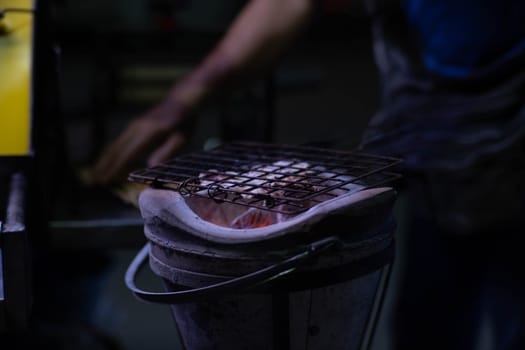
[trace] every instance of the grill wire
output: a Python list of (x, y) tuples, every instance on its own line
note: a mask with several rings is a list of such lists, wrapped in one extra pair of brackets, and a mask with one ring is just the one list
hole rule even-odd
[(218, 202), (228, 202), (294, 216), (322, 202), (341, 195), (388, 183), (400, 178), (399, 174), (386, 170), (401, 162), (398, 158), (386, 157), (351, 151), (345, 151), (305, 146), (273, 144), (254, 142), (234, 142), (225, 144), (211, 150), (191, 153), (177, 157), (153, 167), (136, 170), (129, 175), (129, 181), (148, 184), (152, 187), (175, 190), (184, 196), (198, 196), (210, 198)]

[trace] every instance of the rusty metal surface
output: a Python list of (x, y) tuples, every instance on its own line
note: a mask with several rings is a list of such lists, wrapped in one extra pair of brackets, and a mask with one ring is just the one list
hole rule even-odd
[(394, 181), (400, 175), (387, 171), (399, 163), (400, 159), (349, 151), (343, 151), (313, 147), (289, 145), (280, 145), (252, 142), (236, 142), (223, 145), (209, 151), (197, 152), (175, 158), (152, 168), (140, 169), (130, 173), (129, 181), (149, 184), (155, 187), (173, 189), (186, 196), (198, 196), (211, 198), (217, 201), (234, 203), (285, 214), (296, 214), (305, 211), (319, 203), (350, 192), (354, 192)]

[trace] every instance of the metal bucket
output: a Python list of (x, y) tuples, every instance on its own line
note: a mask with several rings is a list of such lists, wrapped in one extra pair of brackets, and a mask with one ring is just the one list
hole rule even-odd
[[(168, 225), (157, 218), (150, 218), (146, 235), (149, 241), (130, 265), (126, 275), (126, 285), (140, 300), (170, 304), (183, 346), (188, 349), (357, 349), (369, 346), (387, 283), (394, 250), (393, 240), (394, 224), (391, 211), (395, 195), (394, 191), (386, 191), (359, 203), (336, 215), (328, 215), (304, 232), (290, 232), (272, 239), (238, 244), (226, 244), (213, 242)], [(141, 290), (134, 283), (135, 276), (148, 257), (151, 270), (163, 280), (167, 291), (158, 293)]]

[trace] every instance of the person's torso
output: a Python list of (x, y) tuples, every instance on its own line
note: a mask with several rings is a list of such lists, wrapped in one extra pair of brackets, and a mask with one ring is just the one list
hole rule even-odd
[[(510, 0), (464, 0), (459, 2), (450, 0), (402, 0), (397, 2), (390, 0), (370, 0), (368, 5), (371, 13), (375, 55), (382, 82), (382, 108), (373, 118), (364, 134), (363, 147), (370, 150), (404, 157), (406, 166), (411, 168), (450, 167), (460, 167), (467, 166), (487, 154), (498, 152), (525, 136), (525, 48), (521, 48), (525, 40), (525, 25), (519, 26), (519, 18), (525, 18), (525, 6)], [(515, 13), (510, 19), (505, 16), (511, 7)]]

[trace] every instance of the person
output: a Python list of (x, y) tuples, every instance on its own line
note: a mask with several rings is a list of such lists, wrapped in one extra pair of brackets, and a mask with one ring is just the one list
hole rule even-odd
[[(395, 349), (475, 349), (479, 344), (482, 319), (490, 320), (493, 349), (525, 349), (524, 271), (521, 267), (519, 237), (523, 230), (525, 202), (525, 28), (525, 3), (515, 0), (465, 0), (460, 2), (449, 0), (409, 0), (391, 1), (371, 0), (366, 3), (371, 16), (375, 56), (381, 79), (382, 95), (381, 108), (372, 118), (363, 135), (361, 148), (368, 151), (402, 157), (406, 185), (402, 190), (408, 198), (407, 212), (409, 216), (399, 300), (396, 305), (394, 328)], [(307, 0), (252, 0), (247, 4), (217, 46), (191, 74), (174, 86), (164, 101), (132, 122), (97, 161), (92, 174), (93, 184), (108, 184), (123, 175), (131, 161), (150, 151), (149, 164), (153, 165), (167, 158), (187, 140), (194, 113), (210, 96), (251, 77), (276, 59), (301, 30), (315, 11), (315, 2)]]
[(455, 349), (474, 349), (480, 347), (481, 331), (488, 324), (492, 349), (522, 349), (525, 345), (525, 304), (524, 293), (525, 275), (520, 263), (520, 236), (524, 228), (525, 190), (522, 182), (525, 177), (525, 33), (525, 4), (514, 1), (461, 1), (406, 0), (397, 5), (370, 3), (369, 9), (373, 15), (374, 50), (382, 84), (382, 108), (372, 119), (363, 136), (362, 147), (374, 152), (402, 155), (404, 162), (408, 218), (403, 256), (404, 264), (394, 319), (396, 348)]

